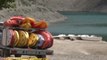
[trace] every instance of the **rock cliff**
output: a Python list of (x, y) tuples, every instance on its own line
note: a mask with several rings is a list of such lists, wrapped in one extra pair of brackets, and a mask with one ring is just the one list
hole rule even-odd
[(48, 8), (59, 11), (92, 11), (103, 12), (107, 12), (107, 0), (48, 0), (46, 4), (45, 4)]
[[(97, 11), (106, 12), (107, 8), (106, 9), (107, 5), (107, 0), (25, 0), (21, 0), (21, 4), (26, 6), (29, 5), (33, 4), (34, 5), (41, 5), (47, 7), (49, 9), (59, 11)], [(30, 1), (30, 3), (28, 2)]]
[(7, 19), (12, 16), (18, 15), (27, 16), (37, 19), (44, 19), (49, 22), (51, 22), (62, 21), (66, 19), (66, 17), (51, 9), (48, 9), (47, 6), (46, 8), (42, 2), (44, 1), (42, 1), (36, 0), (38, 1), (34, 0), (17, 0), (15, 1), (16, 5), (16, 8), (14, 8), (4, 9), (0, 11), (0, 17), (1, 21), (3, 21)]
[(57, 11), (90, 11), (103, 12), (107, 12), (107, 7), (106, 9), (107, 5), (107, 0), (15, 0), (16, 6), (16, 8), (12, 9), (14, 8), (8, 9), (4, 9), (0, 11), (0, 18), (2, 21), (10, 17), (10, 16), (19, 15), (28, 16), (38, 19), (45, 19), (50, 22), (61, 21), (66, 19), (66, 17), (58, 13)]

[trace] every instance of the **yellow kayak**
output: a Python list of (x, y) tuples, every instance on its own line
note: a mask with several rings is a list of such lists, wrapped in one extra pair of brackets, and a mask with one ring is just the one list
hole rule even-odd
[(39, 39), (38, 35), (34, 33), (31, 33), (28, 41), (28, 46), (31, 47), (35, 46), (35, 43), (36, 45)]

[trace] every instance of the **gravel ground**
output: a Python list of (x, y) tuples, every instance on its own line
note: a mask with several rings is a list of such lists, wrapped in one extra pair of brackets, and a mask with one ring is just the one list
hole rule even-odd
[(54, 51), (54, 55), (50, 56), (46, 56), (50, 59), (48, 60), (107, 60), (107, 42), (101, 41), (87, 41), (77, 40), (73, 41), (67, 40), (55, 40), (54, 45), (51, 49), (55, 50)]

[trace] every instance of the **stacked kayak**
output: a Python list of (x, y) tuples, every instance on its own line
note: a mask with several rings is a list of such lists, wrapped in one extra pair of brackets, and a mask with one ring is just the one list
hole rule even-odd
[(47, 23), (45, 20), (41, 20), (37, 21), (34, 19), (30, 17), (24, 17), (26, 18), (19, 16), (14, 16), (16, 17), (12, 17), (4, 22), (4, 26), (15, 27), (20, 27), (28, 29), (31, 28), (37, 28), (41, 29), (41, 28), (45, 29), (48, 28), (48, 24)]
[[(25, 47), (23, 48), (27, 47), (31, 48), (46, 49), (52, 47), (53, 43), (53, 41), (52, 34), (48, 31), (45, 29), (48, 28), (48, 25), (46, 21), (45, 20), (41, 20), (37, 21), (34, 19), (30, 17), (15, 16), (13, 17), (12, 17), (4, 22), (4, 26), (7, 28), (7, 27), (9, 28), (7, 31), (7, 29), (3, 29), (3, 37), (5, 37), (1, 40), (6, 40), (5, 43), (7, 43), (3, 45), (11, 47), (17, 47), (21, 48)], [(12, 29), (12, 27), (16, 28), (14, 27), (21, 28), (23, 29)], [(33, 31), (29, 31), (32, 27), (33, 29)]]

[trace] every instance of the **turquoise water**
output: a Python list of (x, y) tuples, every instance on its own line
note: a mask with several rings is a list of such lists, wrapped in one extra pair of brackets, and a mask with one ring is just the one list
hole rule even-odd
[(68, 17), (68, 19), (64, 21), (55, 23), (50, 25), (48, 30), (51, 32), (52, 32), (53, 35), (62, 33), (67, 34), (92, 34), (100, 36), (103, 36), (104, 40), (107, 40), (106, 35), (107, 37), (107, 14), (103, 13), (99, 13), (87, 12), (89, 13), (85, 12), (80, 12), (82, 13), (76, 12), (61, 12), (62, 14)]

